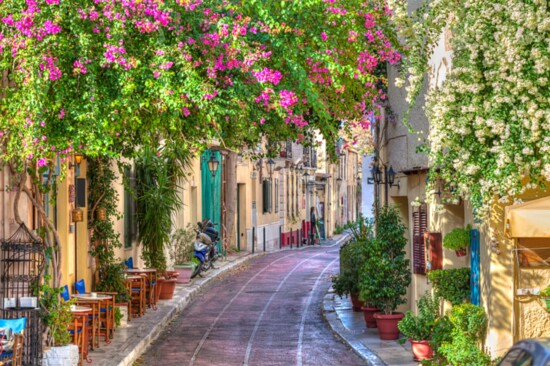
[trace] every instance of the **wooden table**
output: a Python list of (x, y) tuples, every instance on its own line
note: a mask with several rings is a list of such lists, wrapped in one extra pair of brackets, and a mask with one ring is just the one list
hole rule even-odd
[[(92, 330), (92, 338), (91, 347), (92, 351), (95, 347), (99, 348), (100, 328), (101, 330), (100, 319), (100, 313), (101, 305), (105, 306), (107, 312), (112, 311), (109, 308), (109, 301), (113, 299), (113, 295), (97, 294), (93, 297), (91, 293), (87, 293), (85, 294), (75, 294), (71, 297), (76, 298), (79, 305), (84, 305), (88, 307), (92, 308), (91, 316)], [(109, 328), (106, 331), (106, 343), (111, 343), (108, 339)]]
[(157, 277), (157, 270), (149, 268), (144, 268), (142, 269), (128, 269), (127, 272), (130, 275), (138, 275), (143, 274), (147, 276), (146, 287), (146, 294), (147, 304), (156, 311), (156, 297), (155, 297)]
[[(87, 326), (89, 317), (92, 313), (93, 309), (91, 307), (77, 306), (72, 306), (71, 311), (73, 315), (73, 323), (72, 330), (74, 331), (73, 338), (73, 344), (75, 344), (79, 347), (79, 351), (81, 356), (80, 361), (80, 365), (84, 359), (87, 363), (91, 363), (92, 361), (88, 356), (88, 331)], [(79, 334), (79, 329), (80, 331), (80, 337)]]

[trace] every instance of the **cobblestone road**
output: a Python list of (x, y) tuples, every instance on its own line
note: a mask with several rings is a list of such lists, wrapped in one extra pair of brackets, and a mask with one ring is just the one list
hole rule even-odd
[(141, 359), (143, 365), (160, 365), (165, 366), (178, 365), (321, 365), (364, 365), (363, 361), (334, 337), (321, 317), (320, 305), (323, 296), (330, 286), (330, 277), (338, 270), (338, 247), (316, 247), (298, 251), (286, 251), (268, 255), (250, 261), (247, 266), (236, 269), (213, 283), (192, 303), (184, 311), (148, 349)]

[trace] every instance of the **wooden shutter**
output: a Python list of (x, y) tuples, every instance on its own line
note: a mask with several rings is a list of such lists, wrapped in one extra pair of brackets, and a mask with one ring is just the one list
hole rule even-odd
[(425, 204), (418, 207), (417, 211), (413, 212), (413, 253), (412, 257), (413, 261), (413, 273), (418, 274), (426, 274), (426, 260), (425, 253), (424, 234), (427, 230), (427, 209)]
[(429, 264), (426, 265), (427, 270), (437, 270), (442, 269), (443, 254), (442, 243), (442, 237), (441, 233), (433, 233), (425, 232), (424, 235), (424, 241), (426, 250), (429, 256), (428, 255)]

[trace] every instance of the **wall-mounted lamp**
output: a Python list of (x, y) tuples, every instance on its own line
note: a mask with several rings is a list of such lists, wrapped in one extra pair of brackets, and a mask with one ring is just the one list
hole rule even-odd
[(219, 162), (216, 157), (213, 150), (211, 150), (211, 156), (209, 160), (208, 161), (208, 165), (209, 171), (210, 171), (213, 178), (214, 178), (217, 172), (219, 164)]
[(77, 167), (79, 168), (83, 158), (83, 155), (80, 153), (75, 153), (74, 156), (74, 165), (73, 163), (69, 163), (69, 169), (74, 169), (72, 168)]
[(274, 160), (270, 158), (267, 162), (267, 167), (270, 178), (271, 179), (272, 179), (273, 173), (275, 162)]
[[(384, 170), (379, 169), (376, 165), (372, 167), (371, 172), (372, 177), (368, 178), (367, 181), (368, 184), (388, 184), (389, 187), (395, 186), (400, 188), (400, 182), (395, 183), (395, 178), (396, 174), (391, 165), (388, 170), (384, 165)], [(383, 180), (383, 172), (385, 176), (385, 180)]]

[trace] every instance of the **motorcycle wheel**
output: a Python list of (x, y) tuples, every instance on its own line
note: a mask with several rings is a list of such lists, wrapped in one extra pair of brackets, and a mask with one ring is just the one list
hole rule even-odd
[(201, 273), (202, 269), (202, 262), (200, 262), (196, 257), (192, 259), (195, 265), (192, 272), (191, 277), (192, 278), (196, 277), (197, 275)]

